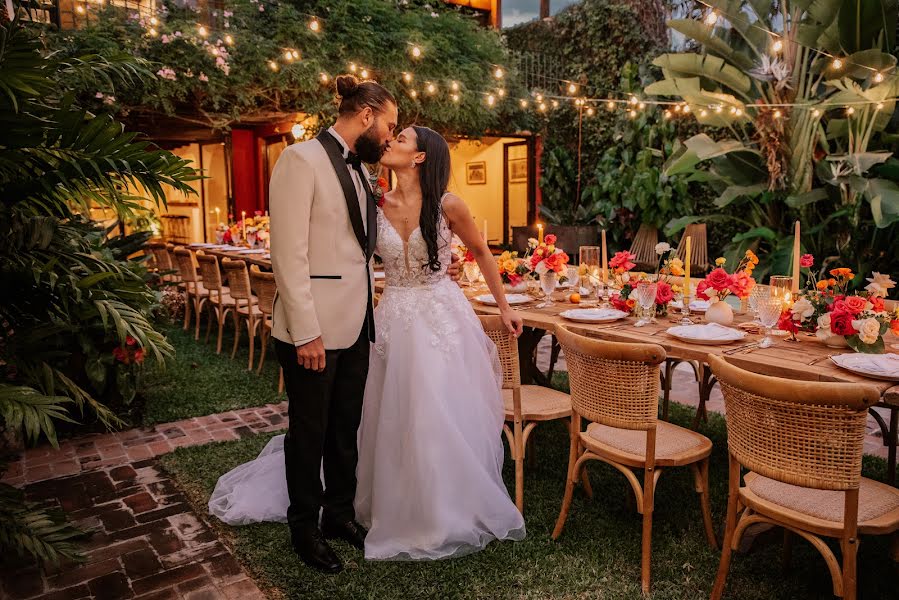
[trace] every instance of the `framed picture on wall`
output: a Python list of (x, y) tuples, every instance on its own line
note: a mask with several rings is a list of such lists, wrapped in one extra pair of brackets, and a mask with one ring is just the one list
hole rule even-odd
[(466, 163), (466, 184), (473, 185), (486, 184), (486, 162), (482, 161), (472, 162)]
[(512, 159), (508, 161), (509, 169), (509, 183), (520, 183), (527, 182), (527, 158), (521, 158), (517, 159)]

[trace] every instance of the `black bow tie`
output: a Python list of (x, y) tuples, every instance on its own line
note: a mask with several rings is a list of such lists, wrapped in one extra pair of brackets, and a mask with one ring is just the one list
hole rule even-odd
[(346, 163), (351, 166), (358, 169), (361, 165), (361, 160), (359, 156), (353, 152), (349, 152), (345, 159)]

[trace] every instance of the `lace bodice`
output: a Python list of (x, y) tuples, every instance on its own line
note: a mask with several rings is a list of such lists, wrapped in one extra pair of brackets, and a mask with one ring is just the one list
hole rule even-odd
[(427, 266), (428, 258), (427, 247), (419, 226), (413, 230), (406, 244), (379, 207), (377, 211), (378, 233), (378, 241), (376, 251), (384, 263), (386, 287), (410, 288), (431, 286), (447, 278), (447, 268), (451, 261), (451, 245), (452, 233), (441, 211), (438, 226), (438, 257), (442, 268), (438, 271), (433, 271)]

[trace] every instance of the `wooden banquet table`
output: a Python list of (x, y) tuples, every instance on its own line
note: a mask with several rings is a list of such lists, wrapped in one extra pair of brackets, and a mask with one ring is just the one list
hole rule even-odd
[[(876, 387), (881, 392), (881, 400), (877, 406), (890, 410), (889, 424), (875, 411), (870, 411), (881, 427), (888, 450), (888, 479), (891, 484), (895, 481), (897, 437), (899, 433), (899, 383), (864, 377), (842, 369), (830, 360), (830, 356), (847, 352), (852, 350), (829, 348), (814, 338), (800, 333), (795, 342), (777, 336), (775, 346), (762, 349), (757, 346), (763, 335), (750, 333), (742, 340), (722, 345), (707, 345), (684, 342), (666, 334), (667, 329), (677, 324), (681, 317), (678, 310), (669, 312), (669, 316), (657, 318), (657, 323), (635, 328), (636, 318), (632, 316), (615, 322), (602, 324), (588, 324), (569, 321), (558, 315), (563, 311), (581, 306), (567, 302), (567, 292), (556, 291), (553, 305), (538, 308), (541, 300), (513, 307), (522, 316), (526, 330), (523, 341), (527, 354), (522, 352), (522, 369), (537, 369), (525, 359), (544, 333), (553, 333), (558, 325), (563, 324), (576, 333), (609, 341), (622, 342), (653, 343), (662, 346), (670, 358), (679, 361), (695, 361), (699, 366), (698, 373), (700, 400), (693, 426), (706, 417), (706, 404), (716, 380), (705, 362), (709, 354), (719, 355), (736, 366), (760, 374), (807, 381), (862, 383)], [(489, 292), (482, 287), (473, 291), (466, 287), (465, 291), (477, 313), (488, 315), (500, 314), (498, 309), (476, 301), (471, 297)], [(753, 319), (748, 315), (735, 315), (734, 326)], [(695, 323), (703, 323), (702, 315), (694, 313), (690, 315)]]

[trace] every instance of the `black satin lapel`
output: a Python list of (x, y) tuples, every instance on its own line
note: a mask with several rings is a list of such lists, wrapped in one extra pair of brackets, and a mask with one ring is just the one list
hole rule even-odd
[(368, 178), (364, 176), (364, 172), (359, 174), (362, 175), (363, 185), (366, 192), (367, 200), (367, 235), (368, 239), (367, 258), (373, 256), (377, 241), (377, 217), (376, 213), (377, 207), (376, 201)]
[(318, 137), (328, 155), (342, 188), (348, 210), (351, 223), (358, 242), (363, 251), (367, 252), (368, 246), (356, 189), (349, 172), (339, 144), (327, 131), (323, 130)]

